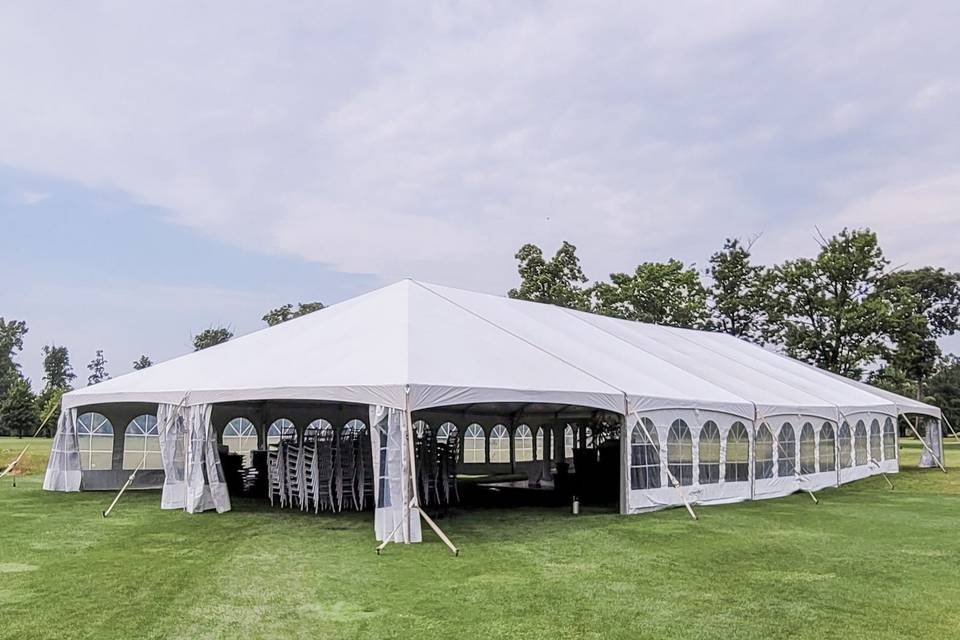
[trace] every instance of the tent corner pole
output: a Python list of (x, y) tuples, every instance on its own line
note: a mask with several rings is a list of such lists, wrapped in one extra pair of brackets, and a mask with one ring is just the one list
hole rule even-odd
[(411, 499), (408, 510), (415, 509), (418, 514), (442, 540), (455, 556), (459, 556), (459, 550), (428, 515), (420, 507), (418, 497), (415, 462), (415, 448), (413, 432), (412, 410), (410, 404), (410, 390), (408, 385), (405, 394), (405, 415), (407, 431), (407, 440), (409, 463), (410, 480), (412, 488)]

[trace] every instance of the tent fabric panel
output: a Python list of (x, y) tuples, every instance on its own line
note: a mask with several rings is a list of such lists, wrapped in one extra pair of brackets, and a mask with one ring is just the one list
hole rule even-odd
[(78, 415), (76, 409), (63, 408), (60, 415), (54, 440), (44, 478), (43, 489), (49, 491), (75, 492), (80, 491), (82, 476), (78, 436), (76, 424)]
[(486, 295), (435, 285), (421, 285), (428, 292), (478, 318), (482, 318), (505, 334), (512, 336), (519, 342), (532, 345), (553, 356), (553, 367), (558, 362), (587, 373), (619, 391), (651, 398), (680, 399), (688, 405), (695, 401), (705, 405), (712, 403), (748, 405), (743, 398), (708, 382), (672, 363), (653, 357), (580, 319), (568, 310), (541, 304)]
[(398, 409), (372, 404), (369, 408), (371, 447), (374, 457), (374, 495), (375, 513), (374, 524), (376, 540), (409, 543), (421, 542), (422, 538), (420, 519), (416, 511), (408, 508), (411, 471), (406, 440), (405, 412)]

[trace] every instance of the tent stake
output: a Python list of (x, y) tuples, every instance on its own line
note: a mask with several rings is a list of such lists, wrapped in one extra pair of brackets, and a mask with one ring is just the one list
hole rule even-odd
[[(12, 471), (26, 453), (30, 445), (28, 443), (20, 453), (4, 470), (0, 475), (0, 479), (1, 479)], [(30, 439), (30, 440), (35, 439), (40, 432), (44, 427), (59, 405), (56, 405), (50, 409), (38, 428)]]
[(905, 420), (910, 428), (924, 447), (931, 455), (940, 468), (946, 474), (947, 470), (935, 453), (921, 436), (914, 425), (907, 416), (907, 415), (901, 412), (900, 414)]

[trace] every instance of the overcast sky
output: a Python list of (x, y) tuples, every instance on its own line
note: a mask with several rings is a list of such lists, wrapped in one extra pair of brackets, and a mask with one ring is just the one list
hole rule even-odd
[[(588, 275), (598, 278), (644, 261), (675, 257), (701, 265), (726, 237), (761, 235), (755, 255), (767, 264), (815, 251), (815, 225), (829, 235), (846, 226), (874, 228), (895, 265), (960, 267), (960, 37), (960, 2), (698, 3), (546, 4), (511, 0), (464, 7), (456, 3), (164, 3), (29, 2), (0, 4), (0, 315), (29, 322), (23, 370), (40, 384), (40, 347), (51, 342), (67, 345), (83, 382), (95, 349), (104, 348), (113, 375), (125, 372), (142, 352), (158, 361), (190, 350), (191, 334), (221, 322), (241, 333), (259, 328), (265, 311), (286, 302), (317, 300), (331, 303), (405, 276), (498, 293), (516, 284), (514, 252), (527, 241), (553, 251), (564, 238), (577, 245)], [(960, 339), (944, 345), (960, 352)]]

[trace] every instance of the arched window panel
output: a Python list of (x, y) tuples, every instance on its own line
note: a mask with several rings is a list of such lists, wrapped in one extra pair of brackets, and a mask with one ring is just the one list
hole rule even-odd
[(267, 445), (277, 445), (282, 440), (297, 441), (297, 432), (295, 426), (289, 419), (283, 418), (274, 421), (267, 430)]
[(332, 440), (335, 436), (335, 431), (333, 425), (327, 420), (320, 418), (312, 421), (304, 430), (304, 439), (311, 439)]
[(160, 452), (158, 423), (154, 415), (145, 414), (135, 418), (127, 425), (124, 435), (124, 445), (122, 465), (123, 469), (162, 469), (163, 465)]
[(427, 422), (423, 420), (415, 420), (413, 424), (414, 433), (417, 439), (421, 439), (424, 437), (432, 437), (432, 430)]
[(367, 427), (366, 423), (364, 421), (357, 419), (352, 419), (345, 424), (342, 430), (342, 435), (346, 435), (354, 437), (359, 437), (365, 434)]
[(490, 463), (510, 463), (510, 446), (509, 433), (507, 429), (504, 425), (498, 424), (492, 430), (490, 436)]
[(246, 418), (238, 417), (229, 421), (224, 429), (222, 439), (223, 445), (227, 447), (230, 452), (243, 455), (245, 465), (250, 463), (250, 452), (258, 448), (258, 439), (256, 429), (253, 423)]
[(852, 439), (851, 430), (847, 422), (843, 422), (839, 430), (838, 437), (839, 457), (841, 469), (852, 467)]
[(812, 424), (808, 422), (802, 426), (799, 441), (800, 474), (804, 475), (816, 473), (816, 449), (817, 445), (816, 440), (816, 434)]
[(883, 458), (881, 432), (880, 422), (875, 419), (870, 423), (869, 448), (868, 457), (877, 462), (881, 461)]
[(483, 429), (479, 424), (473, 423), (468, 426), (464, 435), (463, 458), (464, 463), (486, 463), (485, 435)]
[(744, 482), (749, 481), (749, 462), (750, 458), (749, 433), (745, 425), (737, 420), (731, 427), (727, 437), (727, 443), (725, 473), (725, 482)]
[(661, 480), (659, 445), (655, 425), (648, 419), (643, 417), (643, 423), (646, 431), (638, 424), (631, 429), (630, 481), (632, 490), (640, 490), (660, 488)]
[(699, 484), (711, 484), (720, 482), (721, 443), (719, 429), (714, 421), (708, 421), (702, 426), (699, 438)]
[(525, 462), (534, 460), (534, 456), (533, 437), (532, 432), (529, 426), (525, 424), (521, 424), (516, 430), (514, 438), (515, 458), (515, 462)]
[(790, 477), (796, 475), (796, 440), (793, 426), (788, 421), (781, 426), (777, 439), (778, 455), (778, 461), (777, 468), (779, 477)]
[(693, 449), (691, 433), (686, 423), (682, 419), (677, 419), (672, 423), (668, 432), (667, 451), (667, 461), (668, 469), (682, 486), (687, 486), (693, 484)]
[(81, 414), (77, 419), (77, 430), (81, 470), (108, 470), (112, 468), (112, 457), (114, 434), (113, 426), (109, 420), (101, 414), (93, 412)]
[(536, 459), (547, 461), (552, 460), (552, 456), (550, 451), (545, 449), (545, 432), (543, 427), (538, 427), (536, 434), (534, 453)]
[(573, 456), (573, 452), (575, 445), (575, 438), (574, 431), (571, 425), (567, 425), (564, 431), (564, 456), (566, 460), (571, 460)]
[(774, 459), (773, 454), (774, 446), (772, 434), (769, 427), (766, 423), (762, 423), (757, 431), (755, 446), (755, 479), (768, 479), (773, 478), (773, 463)]
[(438, 427), (436, 438), (438, 442), (444, 442), (448, 443), (454, 441), (458, 436), (458, 429), (455, 423), (451, 422), (445, 422)]
[(819, 468), (821, 472), (836, 471), (835, 456), (835, 436), (833, 426), (829, 423), (824, 423), (821, 427), (818, 448), (819, 446)]
[(868, 457), (867, 444), (867, 431), (863, 420), (856, 422), (853, 441), (854, 449), (854, 461), (856, 466), (866, 465)]
[(883, 460), (895, 460), (897, 457), (897, 445), (894, 420), (888, 417), (884, 422), (883, 433)]

